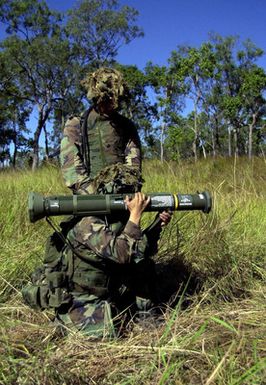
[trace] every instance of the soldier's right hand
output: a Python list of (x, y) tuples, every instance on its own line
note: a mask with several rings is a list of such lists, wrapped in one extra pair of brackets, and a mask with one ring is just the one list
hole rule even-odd
[(137, 225), (139, 225), (140, 220), (143, 212), (150, 202), (150, 197), (148, 197), (144, 194), (140, 192), (139, 192), (137, 193), (136, 193), (133, 199), (131, 199), (127, 196), (126, 195), (125, 202), (126, 206), (129, 211), (130, 211), (130, 215), (129, 220)]

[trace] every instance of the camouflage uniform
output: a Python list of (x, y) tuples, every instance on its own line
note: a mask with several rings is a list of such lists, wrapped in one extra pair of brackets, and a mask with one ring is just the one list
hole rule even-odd
[[(30, 282), (23, 288), (22, 293), (25, 302), (31, 307), (37, 310), (54, 309), (57, 320), (67, 328), (78, 330), (92, 337), (112, 337), (118, 334), (124, 324), (140, 309), (156, 303), (155, 270), (154, 261), (149, 257), (157, 253), (157, 243), (162, 227), (154, 225), (141, 232), (140, 227), (129, 220), (130, 216), (129, 211), (119, 211), (115, 214), (104, 216), (94, 216), (82, 217), (74, 216), (67, 218), (60, 223), (60, 231), (56, 231), (47, 239), (43, 264), (34, 271)], [(98, 194), (116, 193), (121, 194), (133, 193), (140, 190), (141, 184), (140, 174), (136, 170), (122, 164), (116, 164), (103, 169), (96, 177), (93, 182), (93, 187)]]
[[(149, 275), (153, 276), (153, 267), (146, 269), (153, 263), (147, 257), (147, 237), (141, 233), (140, 228), (121, 216), (117, 218), (90, 217), (84, 218), (67, 234), (73, 248), (66, 247), (64, 254), (66, 264), (72, 264), (73, 275), (69, 278), (70, 284), (69, 288), (72, 301), (69, 305), (61, 305), (56, 312), (57, 318), (67, 327), (78, 330), (92, 337), (112, 337), (118, 334), (123, 324), (136, 311), (137, 295), (148, 296), (150, 287), (148, 287)], [(114, 179), (124, 185), (123, 176), (118, 172), (119, 165), (125, 165), (134, 173), (134, 178), (140, 180), (141, 162), (140, 141), (136, 128), (130, 120), (124, 117), (117, 112), (121, 100), (126, 97), (127, 89), (120, 72), (112, 69), (102, 68), (89, 75), (83, 83), (88, 90), (88, 98), (93, 101), (93, 106), (81, 119), (76, 117), (71, 118), (66, 122), (60, 156), (63, 176), (66, 184), (75, 193), (83, 194), (90, 193), (114, 193), (113, 186)], [(100, 103), (110, 104), (113, 110), (107, 114), (101, 113)], [(105, 172), (111, 166), (111, 177), (107, 182)], [(142, 274), (143, 285), (139, 281), (137, 286), (136, 273), (139, 280)], [(139, 191), (141, 184), (137, 182), (135, 191)], [(116, 178), (112, 177), (112, 173), (116, 167)], [(99, 178), (105, 181), (102, 185)], [(141, 286), (143, 291), (138, 292)], [(127, 176), (131, 173), (126, 171)]]
[(112, 218), (113, 223), (108, 223), (104, 217), (84, 217), (69, 233), (68, 237), (75, 252), (68, 247), (65, 251), (65, 258), (68, 262), (73, 264), (73, 273), (71, 279), (71, 291), (72, 301), (69, 307), (63, 306), (57, 310), (57, 318), (68, 328), (80, 331), (87, 335), (95, 338), (112, 337), (118, 335), (124, 325), (135, 313), (142, 298), (145, 305), (155, 303), (156, 295), (154, 286), (155, 274), (153, 261), (147, 256), (156, 252), (156, 247), (160, 232), (158, 228), (154, 230), (149, 234), (144, 235), (138, 226), (128, 220), (125, 225), (125, 217), (121, 222), (116, 218)]
[[(120, 73), (114, 69), (102, 68), (89, 75), (87, 79), (83, 82), (88, 89), (88, 97), (93, 100), (94, 105), (83, 118), (73, 117), (67, 120), (64, 130), (64, 135), (61, 144), (61, 152), (60, 156), (62, 172), (66, 185), (75, 192), (81, 193), (92, 193), (90, 184), (93, 179), (100, 170), (105, 167), (119, 162), (140, 170), (141, 166), (141, 161), (140, 140), (136, 128), (132, 122), (128, 119), (119, 114), (116, 110), (119, 106), (121, 99), (125, 97), (126, 91), (126, 87)], [(98, 104), (103, 101), (112, 103), (113, 109), (112, 113), (106, 115), (99, 113)]]

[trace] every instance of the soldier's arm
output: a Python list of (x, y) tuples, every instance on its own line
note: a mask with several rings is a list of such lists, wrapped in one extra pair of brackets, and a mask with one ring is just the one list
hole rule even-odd
[(144, 232), (147, 238), (148, 243), (147, 247), (145, 251), (146, 255), (150, 257), (154, 255), (158, 252), (158, 244), (160, 237), (162, 229), (162, 227), (166, 226), (170, 221), (172, 216), (172, 213), (167, 211), (163, 211), (162, 213), (158, 213), (154, 221)]
[(103, 258), (111, 259), (115, 262), (123, 264), (143, 258), (146, 245), (146, 238), (142, 236), (141, 228), (133, 222), (128, 221), (123, 231), (118, 235), (112, 232), (110, 229), (102, 219), (97, 217), (85, 217), (75, 226), (73, 234), (76, 241), (80, 244), (91, 250), (99, 256)]
[(67, 120), (66, 124), (64, 129), (63, 138), (61, 142), (60, 155), (60, 160), (62, 173), (66, 186), (74, 191), (78, 189), (78, 186), (88, 179), (87, 171), (85, 166), (81, 152), (81, 136), (80, 119), (76, 117)]
[(135, 167), (139, 169), (140, 172), (141, 170), (141, 144), (139, 136), (136, 127), (132, 124), (130, 128), (130, 133), (127, 145), (126, 144), (125, 155), (125, 164), (129, 166)]

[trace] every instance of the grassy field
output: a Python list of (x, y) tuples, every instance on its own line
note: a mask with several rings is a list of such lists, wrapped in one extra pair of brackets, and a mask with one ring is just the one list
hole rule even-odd
[[(266, 372), (266, 295), (265, 291), (266, 229), (266, 164), (264, 159), (254, 159), (251, 163), (246, 159), (219, 159), (191, 163), (163, 163), (151, 161), (144, 163), (144, 192), (171, 192), (192, 193), (205, 190), (211, 191), (214, 203), (212, 212), (207, 215), (200, 212), (176, 212), (170, 225), (164, 230), (156, 260), (160, 277), (161, 291), (172, 295), (171, 300), (174, 305), (166, 311), (164, 321), (157, 325), (151, 323), (135, 324), (127, 336), (118, 340), (93, 342), (77, 334), (62, 336), (51, 321), (52, 312), (35, 312), (23, 304), (20, 291), (28, 280), (33, 269), (41, 263), (46, 237), (52, 232), (45, 220), (32, 224), (28, 221), (27, 196), (31, 190), (47, 195), (67, 193), (58, 170), (52, 166), (41, 169), (34, 173), (27, 171), (1, 171), (0, 176), (0, 236), (1, 240), (0, 273), (0, 384), (37, 385), (80, 384), (135, 385), (179, 385), (192, 384), (238, 385), (242, 384), (259, 385), (265, 384)], [(150, 222), (152, 214), (145, 213), (141, 225), (146, 226)]]

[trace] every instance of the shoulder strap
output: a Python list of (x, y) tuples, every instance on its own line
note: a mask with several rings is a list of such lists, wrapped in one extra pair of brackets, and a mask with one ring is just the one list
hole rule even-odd
[(88, 138), (88, 124), (87, 126), (88, 117), (93, 108), (92, 106), (87, 110), (85, 111), (81, 117), (80, 126), (81, 124), (81, 137), (82, 141), (81, 145), (82, 147), (82, 153), (85, 167), (88, 175), (90, 174), (90, 154)]

